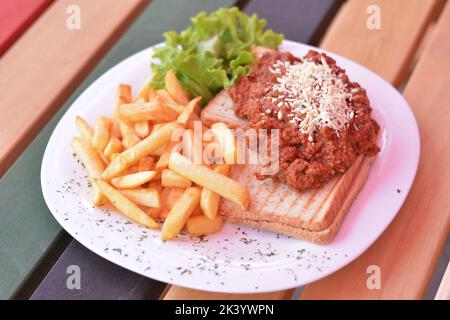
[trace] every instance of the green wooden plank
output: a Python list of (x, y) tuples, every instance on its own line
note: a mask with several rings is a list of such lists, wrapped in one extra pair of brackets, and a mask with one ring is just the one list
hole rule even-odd
[(8, 299), (13, 295), (51, 246), (53, 242), (61, 231), (60, 227), (53, 218), (44, 201), (40, 186), (40, 168), (43, 155), (47, 142), (53, 130), (60, 118), (77, 97), (97, 78), (111, 67), (123, 59), (136, 52), (151, 45), (162, 41), (162, 35), (164, 31), (175, 29), (180, 30), (186, 27), (191, 17), (201, 10), (210, 11), (222, 6), (231, 6), (237, 1), (231, 0), (190, 0), (186, 1), (172, 0), (154, 0), (108, 53), (29, 146), (16, 162), (0, 180), (0, 299)]

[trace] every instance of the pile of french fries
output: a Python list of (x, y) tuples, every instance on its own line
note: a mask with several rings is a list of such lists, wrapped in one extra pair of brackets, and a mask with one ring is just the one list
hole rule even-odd
[[(148, 228), (159, 229), (162, 222), (161, 239), (166, 240), (174, 239), (183, 230), (194, 236), (203, 236), (219, 231), (223, 225), (223, 219), (218, 213), (219, 202), (222, 197), (234, 202), (242, 208), (248, 208), (250, 201), (248, 190), (227, 176), (236, 157), (236, 143), (230, 129), (224, 123), (216, 123), (210, 128), (213, 133), (213, 143), (221, 149), (222, 164), (199, 164), (198, 157), (202, 157), (205, 143), (201, 143), (200, 150), (194, 148), (193, 135), (194, 121), (200, 121), (199, 97), (191, 99), (183, 89), (173, 72), (168, 72), (165, 81), (165, 90), (156, 90), (147, 84), (143, 86), (133, 98), (131, 86), (124, 84), (118, 85), (115, 110), (111, 117), (100, 116), (92, 127), (81, 117), (76, 117), (76, 125), (81, 137), (74, 137), (71, 143), (72, 149), (87, 169), (94, 193), (94, 205), (101, 206), (109, 202), (130, 219)], [(179, 151), (179, 142), (172, 139), (176, 130), (181, 130), (183, 134), (183, 155)]]

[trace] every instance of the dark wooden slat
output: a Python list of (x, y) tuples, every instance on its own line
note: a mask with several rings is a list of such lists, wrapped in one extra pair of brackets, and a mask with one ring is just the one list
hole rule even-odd
[[(32, 300), (43, 299), (62, 299), (66, 300), (77, 299), (109, 299), (114, 300), (137, 299), (157, 299), (164, 288), (166, 284), (155, 281), (126, 270), (118, 266), (113, 264), (88, 250), (76, 241), (73, 240), (31, 297)], [(74, 288), (70, 290), (67, 286), (67, 281), (73, 273), (69, 267), (76, 266), (80, 268), (80, 289)]]
[(332, 0), (284, 0), (280, 1), (268, 0), (253, 0), (247, 2), (244, 6), (245, 13), (255, 13), (268, 20), (268, 27), (277, 32), (285, 33), (285, 38), (291, 40), (305, 43), (316, 44), (324, 31), (330, 20), (339, 7), (342, 1)]
[[(111, 67), (135, 52), (162, 41), (162, 33), (168, 30), (182, 30), (189, 24), (189, 18), (201, 10), (210, 11), (222, 6), (229, 6), (234, 4), (235, 0), (225, 0), (212, 2), (204, 0), (192, 0), (188, 2), (180, 2), (176, 0), (155, 0), (143, 12), (130, 28), (103, 59), (34, 141), (0, 182), (0, 200), (3, 196), (2, 186), (9, 187), (7, 197), (12, 197), (24, 188), (27, 192), (28, 200), (24, 205), (19, 205), (19, 212), (32, 212), (40, 217), (38, 226), (32, 229), (37, 233), (49, 228), (53, 236), (38, 244), (45, 248), (50, 247), (53, 240), (60, 230), (47, 208), (42, 197), (39, 181), (33, 177), (39, 177), (42, 155), (50, 135), (63, 113), (73, 102), (94, 80)], [(65, 286), (56, 285), (54, 281), (62, 281), (66, 276), (65, 271), (69, 262), (74, 264), (78, 261), (86, 266), (90, 266), (84, 276), (86, 283), (96, 283), (95, 287), (85, 293), (91, 297), (103, 298), (100, 294), (104, 291), (105, 298), (108, 294), (107, 290), (118, 278), (129, 279), (121, 283), (120, 291), (115, 292), (116, 297), (122, 296), (127, 299), (138, 299), (143, 298), (146, 292), (154, 292), (156, 297), (162, 290), (159, 283), (137, 275), (127, 270), (118, 267), (93, 254), (88, 250), (80, 247), (73, 242), (66, 250), (33, 294), (32, 298), (83, 298), (83, 292), (79, 297), (75, 291), (70, 294)], [(26, 295), (21, 293), (30, 291), (29, 285), (37, 281), (31, 277), (32, 281), (26, 282), (16, 295), (22, 298)], [(4, 205), (12, 212), (17, 209), (17, 205), (9, 202)], [(9, 269), (13, 272), (20, 266), (12, 265)], [(28, 242), (31, 251), (34, 244)], [(32, 188), (27, 185), (34, 182)], [(26, 177), (22, 174), (27, 171)], [(137, 284), (139, 289), (134, 289)], [(0, 289), (0, 299), (2, 294)]]

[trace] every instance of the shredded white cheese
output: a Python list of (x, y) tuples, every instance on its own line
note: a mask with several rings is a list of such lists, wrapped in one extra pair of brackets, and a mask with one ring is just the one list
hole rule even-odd
[[(299, 129), (302, 133), (308, 134), (311, 140), (313, 134), (323, 126), (333, 129), (337, 134), (347, 127), (354, 113), (348, 105), (347, 100), (351, 98), (351, 93), (349, 89), (339, 76), (334, 73), (322, 56), (320, 65), (310, 61), (304, 61), (300, 63), (292, 64), (286, 61), (277, 61), (270, 70), (275, 74), (280, 73), (276, 83), (272, 87), (271, 91), (278, 94), (278, 101), (283, 101), (287, 104), (289, 112), (287, 114), (291, 123), (298, 125)], [(282, 69), (285, 69), (285, 74), (281, 74)]]

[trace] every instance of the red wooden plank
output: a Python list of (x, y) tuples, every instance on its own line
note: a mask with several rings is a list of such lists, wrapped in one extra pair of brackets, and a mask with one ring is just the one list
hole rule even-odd
[(54, 0), (0, 0), (0, 56), (15, 42), (40, 15), (52, 2)]

